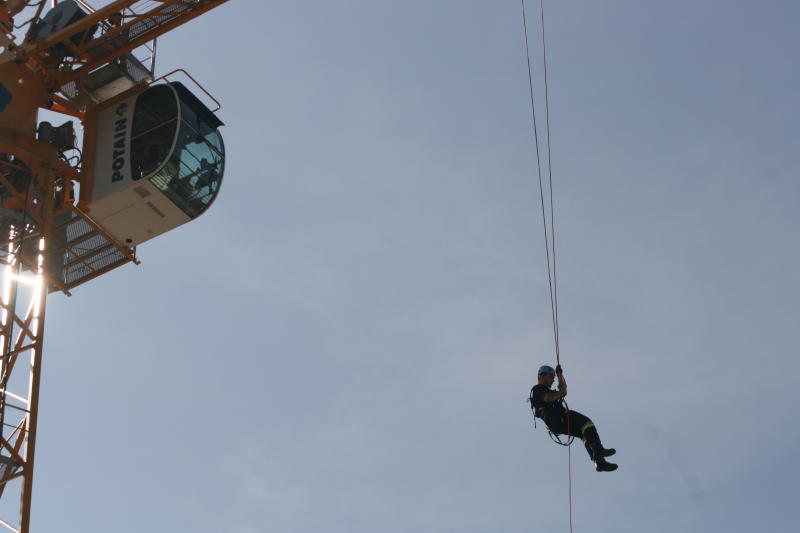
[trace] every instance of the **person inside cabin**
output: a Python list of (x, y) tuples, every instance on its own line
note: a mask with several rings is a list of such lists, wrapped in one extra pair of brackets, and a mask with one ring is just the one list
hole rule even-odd
[(219, 166), (217, 162), (216, 162), (209, 168), (208, 183), (210, 191), (216, 191), (219, 186), (220, 181), (222, 176), (219, 170)]
[[(607, 449), (603, 447), (597, 430), (591, 419), (576, 411), (566, 409), (562, 401), (567, 393), (567, 386), (560, 364), (554, 369), (547, 365), (542, 365), (538, 373), (538, 383), (531, 390), (529, 400), (535, 416), (543, 420), (550, 431), (556, 435), (568, 435), (582, 439), (588, 453), (595, 465), (598, 472), (616, 470), (618, 465), (607, 462), (605, 458), (617, 453), (613, 448)], [(559, 383), (556, 390), (551, 389), (557, 375)]]
[(207, 158), (202, 157), (199, 163), (199, 168), (197, 172), (198, 179), (195, 187), (199, 189), (205, 186), (209, 183), (209, 176), (212, 171), (212, 166), (209, 162)]

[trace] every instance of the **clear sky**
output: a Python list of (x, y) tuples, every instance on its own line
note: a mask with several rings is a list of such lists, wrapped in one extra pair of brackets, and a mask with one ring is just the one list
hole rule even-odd
[[(126, 266), (73, 292), (49, 298), (33, 515), (35, 532), (408, 533), (567, 531), (567, 456), (532, 419), (525, 400), (539, 364), (554, 362), (519, 0), (233, 1), (159, 40), (159, 72), (185, 67), (221, 100), (228, 164), (219, 199), (202, 218), (140, 247), (141, 267)], [(798, 137), (800, 78), (796, 65), (800, 8), (794, 1), (676, 0), (546, 1), (557, 234), (562, 360), (570, 385), (570, 406), (594, 419), (606, 445), (617, 448), (618, 472), (597, 474), (580, 444), (573, 447), (574, 532), (795, 532), (800, 425), (796, 421), (800, 311)]]

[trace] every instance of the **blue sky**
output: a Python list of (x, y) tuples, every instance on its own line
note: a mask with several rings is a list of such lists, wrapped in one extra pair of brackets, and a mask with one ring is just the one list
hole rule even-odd
[[(66, 296), (49, 299), (33, 524), (40, 531), (347, 532), (475, 532), (567, 530), (567, 452), (551, 443), (541, 425), (535, 430), (524, 400), (540, 364), (554, 362), (519, 1), (233, 1), (159, 40), (159, 70), (185, 67), (221, 100), (228, 160), (221, 196), (202, 218), (140, 247), (141, 267), (126, 266)], [(794, 531), (795, 458), (800, 432), (793, 420), (798, 380), (798, 153), (797, 5), (789, 1), (574, 1), (546, 2), (557, 231), (562, 360), (570, 385), (570, 406), (594, 418), (606, 445), (618, 448), (619, 472), (596, 474), (581, 445), (572, 449), (575, 532)]]

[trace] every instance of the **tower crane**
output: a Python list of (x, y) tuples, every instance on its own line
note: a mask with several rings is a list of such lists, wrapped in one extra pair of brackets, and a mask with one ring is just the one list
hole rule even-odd
[[(220, 5), (228, 0), (114, 0), (96, 8), (83, 0), (0, 0), (0, 263), (0, 500), (20, 494), (19, 517), (0, 517), (0, 530), (29, 533), (47, 294), (58, 291), (68, 295), (77, 287), (130, 262), (138, 263), (136, 246), (201, 215), (216, 198), (224, 171), (225, 153), (216, 113), (221, 106), (206, 92), (217, 108), (211, 109), (185, 85), (171, 78), (174, 73), (155, 79), (156, 38)], [(38, 120), (40, 109), (52, 110), (68, 120), (60, 125)], [(84, 141), (78, 144), (73, 120), (81, 121)]]

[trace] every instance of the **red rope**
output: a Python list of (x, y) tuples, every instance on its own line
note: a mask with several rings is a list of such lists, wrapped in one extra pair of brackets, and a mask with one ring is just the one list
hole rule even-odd
[[(568, 446), (568, 505), (569, 525), (569, 529), (570, 533), (572, 533), (573, 529), (572, 504), (572, 485), (571, 462), (571, 446)], [(569, 417), (567, 414), (567, 426), (569, 431)]]
[[(555, 311), (555, 340), (557, 364), (560, 364), (560, 345), (557, 283), (556, 270), (556, 260), (553, 189), (552, 154), (551, 146), (548, 73), (547, 64), (547, 53), (545, 29), (544, 0), (540, 0), (541, 35), (543, 56), (543, 66), (545, 93), (547, 147), (550, 202), (551, 228), (551, 238), (553, 262), (553, 304)], [(568, 500), (569, 532), (573, 533), (572, 500), (571, 450), (568, 445)], [(570, 421), (569, 413), (567, 409), (566, 416), (567, 435), (570, 433)]]
[[(553, 188), (552, 158), (550, 124), (548, 71), (547, 66), (547, 52), (545, 31), (544, 0), (540, 0), (540, 13), (545, 94), (547, 146), (549, 187), (550, 198), (551, 234), (551, 239), (553, 262), (553, 300), (555, 323), (554, 327), (556, 336), (555, 343), (557, 364), (560, 364), (560, 345), (557, 282), (554, 213)], [(569, 532), (573, 533), (572, 502), (571, 448), (568, 446), (568, 500)], [(566, 417), (567, 435), (570, 431), (569, 411), (567, 409)]]
[[(560, 345), (556, 267), (556, 258), (554, 220), (554, 204), (549, 101), (549, 91), (544, 11), (544, 0), (540, 0), (541, 39), (543, 56), (546, 120), (547, 154), (547, 164), (549, 187), (550, 231), (548, 236), (547, 212), (545, 204), (538, 131), (536, 119), (535, 102), (533, 88), (533, 82), (528, 35), (525, 0), (521, 0), (530, 93), (532, 115), (537, 162), (540, 198), (545, 240), (552, 322), (557, 365), (560, 365)], [(568, 451), (568, 506), (569, 532), (573, 533), (572, 500), (571, 447), (567, 445)], [(569, 436), (570, 428), (569, 413), (567, 409), (566, 418), (567, 433)]]
[(555, 300), (554, 289), (553, 269), (550, 250), (551, 249), (544, 196), (544, 190), (540, 149), (533, 84), (533, 78), (528, 37), (527, 20), (525, 2), (521, 0), (527, 64), (528, 73), (532, 120), (537, 167), (538, 179), (546, 256), (549, 292), (553, 333), (557, 363), (560, 364), (558, 340), (556, 309), (554, 305)]
[(543, 65), (545, 95), (546, 127), (547, 153), (547, 161), (549, 184), (550, 220), (552, 254), (553, 272), (553, 292), (554, 320), (556, 355), (557, 364), (560, 364), (559, 324), (557, 282), (555, 236), (553, 187), (550, 124), (549, 99), (549, 90), (547, 60), (547, 53), (545, 33), (544, 12), (543, 0), (540, 0), (540, 13), (542, 41)]

